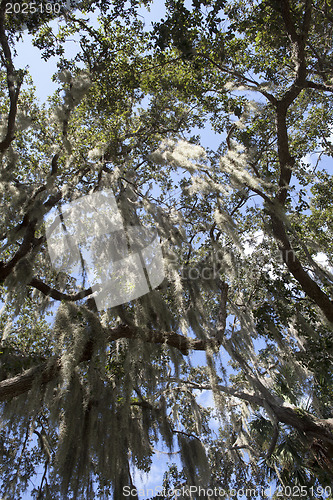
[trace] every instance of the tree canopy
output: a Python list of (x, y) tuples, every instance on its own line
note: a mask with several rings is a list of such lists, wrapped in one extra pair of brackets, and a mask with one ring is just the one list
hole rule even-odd
[[(173, 452), (181, 459), (163, 475), (166, 490), (191, 488), (192, 498), (200, 498), (198, 487), (225, 492), (213, 498), (233, 498), (234, 491), (256, 489), (257, 498), (267, 498), (266, 489), (271, 485), (286, 498), (332, 498), (333, 458), (333, 335), (332, 267), (333, 263), (332, 135), (333, 117), (333, 13), (331, 0), (191, 0), (165, 0), (165, 15), (155, 19), (152, 27), (144, 20), (154, 2), (90, 0), (57, 3), (62, 9), (26, 13), (10, 11), (11, 2), (0, 1), (1, 124), (0, 149), (1, 243), (0, 465), (2, 498), (19, 499), (28, 491), (35, 499), (143, 498), (135, 491), (133, 468), (149, 473), (156, 448)], [(47, 240), (47, 220), (57, 215), (63, 224), (63, 211), (84, 196), (112, 191), (125, 226), (156, 228), (162, 250), (165, 279), (143, 296), (99, 311), (81, 259), (80, 271), (71, 274), (52, 265)], [(15, 67), (15, 53), (28, 32), (44, 61), (57, 56), (57, 70), (53, 78), (59, 87), (46, 103), (40, 103), (29, 70)], [(65, 49), (67, 40), (76, 40), (77, 54), (69, 59)], [(200, 404), (201, 393), (213, 394), (213, 408)], [(161, 493), (153, 498), (174, 499), (176, 494)]]

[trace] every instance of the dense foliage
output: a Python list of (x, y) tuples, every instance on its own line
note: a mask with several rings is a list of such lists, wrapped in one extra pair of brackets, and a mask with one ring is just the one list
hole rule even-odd
[[(228, 499), (238, 490), (256, 488), (257, 498), (266, 498), (269, 486), (284, 488), (284, 498), (328, 498), (333, 475), (333, 336), (332, 266), (333, 262), (332, 142), (333, 110), (333, 14), (331, 0), (191, 0), (166, 0), (164, 17), (145, 24), (150, 6), (156, 12), (156, 3), (91, 0), (61, 2), (61, 14), (46, 12), (27, 16), (6, 14), (6, 0), (0, 6), (1, 81), (0, 193), (1, 201), (1, 312), (0, 397), (1, 403), (0, 462), (2, 498), (19, 499), (28, 490), (32, 498), (129, 498), (138, 498), (133, 483), (133, 468), (149, 473), (156, 448), (172, 451), (180, 458), (164, 475), (165, 490), (190, 487), (219, 488)], [(52, 267), (46, 240), (45, 219), (80, 197), (107, 189), (113, 191), (125, 225), (156, 227), (162, 245), (165, 275), (164, 282), (141, 298), (98, 312), (84, 271), (73, 276)], [(45, 105), (38, 101), (29, 71), (15, 68), (14, 57), (18, 41), (30, 33), (45, 62), (57, 56), (56, 91)], [(70, 59), (66, 54), (66, 40), (76, 40), (77, 54)], [(213, 395), (213, 409), (198, 403), (203, 392)], [(155, 498), (176, 498), (166, 493)]]

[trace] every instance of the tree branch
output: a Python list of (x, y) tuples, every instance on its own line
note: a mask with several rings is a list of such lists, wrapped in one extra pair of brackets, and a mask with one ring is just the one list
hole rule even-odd
[(313, 300), (322, 311), (327, 319), (333, 324), (333, 301), (328, 297), (311, 277), (307, 273), (302, 267), (301, 263), (296, 255), (295, 251), (292, 247), (286, 232), (285, 225), (273, 207), (270, 207), (270, 214), (273, 233), (284, 262), (291, 273), (300, 285), (307, 296)]
[[(230, 396), (246, 401), (251, 404), (255, 406), (259, 406), (264, 407), (264, 399), (260, 396), (246, 393), (242, 391), (239, 391), (231, 387), (227, 386), (217, 385), (218, 390)], [(201, 390), (212, 390), (212, 387), (209, 385), (198, 384), (190, 381), (186, 381), (186, 384), (191, 386), (196, 389)]]
[(5, 137), (0, 143), (0, 152), (4, 152), (10, 145), (14, 138), (15, 121), (17, 112), (17, 104), (20, 90), (23, 80), (23, 74), (18, 78), (13, 64), (11, 52), (5, 30), (5, 24), (4, 26), (6, 2), (2, 0), (0, 7), (0, 43), (3, 54), (2, 59), (6, 68), (7, 78), (7, 84), (10, 103), (7, 125), (7, 131)]
[[(211, 345), (216, 346), (216, 342), (212, 341), (206, 341), (187, 338), (175, 332), (148, 331), (144, 333), (141, 329), (124, 324), (112, 329), (105, 329), (106, 341), (111, 342), (122, 338), (133, 339), (139, 338), (146, 342), (156, 344), (166, 344), (179, 350), (182, 354), (187, 355), (190, 350), (205, 350)], [(22, 373), (11, 378), (0, 382), (0, 401), (4, 401), (28, 392), (32, 387), (35, 382), (44, 385), (57, 377), (60, 373), (62, 365), (61, 357), (56, 357), (27, 370)], [(94, 342), (90, 339), (83, 348), (83, 352), (77, 364), (92, 359)]]
[(92, 294), (93, 292), (91, 287), (85, 290), (78, 292), (74, 294), (67, 294), (59, 291), (51, 287), (38, 278), (32, 278), (28, 285), (29, 285), (42, 292), (44, 295), (49, 296), (54, 299), (60, 301), (77, 301), (82, 299)]
[[(245, 401), (255, 406), (260, 406), (266, 410), (268, 406), (276, 418), (277, 424), (281, 422), (297, 430), (298, 433), (310, 443), (315, 436), (328, 446), (333, 444), (333, 419), (320, 419), (304, 411), (300, 411), (297, 407), (282, 403), (278, 404), (272, 401), (272, 396), (270, 401), (263, 397), (246, 393), (227, 386), (217, 385), (218, 390), (228, 395)], [(200, 390), (212, 390), (212, 386), (198, 384), (186, 381), (186, 384)], [(275, 442), (275, 434), (271, 445)]]
[(270, 445), (265, 458), (266, 458), (266, 460), (270, 458), (274, 451), (276, 446), (279, 435), (279, 427), (277, 423), (276, 424), (274, 427), (273, 437)]
[(295, 44), (299, 42), (299, 38), (294, 24), (292, 20), (292, 16), (291, 13), (289, 0), (280, 0), (280, 4), (282, 17), (284, 22), (287, 33), (291, 42)]
[(320, 83), (317, 83), (309, 80), (305, 80), (305, 87), (307, 88), (311, 88), (327, 92), (333, 92), (333, 86)]
[(226, 325), (227, 313), (227, 308), (226, 308), (228, 292), (228, 284), (224, 282), (222, 282), (220, 286), (221, 288), (221, 298), (220, 307), (217, 320), (216, 331), (215, 337), (218, 343), (222, 344), (224, 337)]

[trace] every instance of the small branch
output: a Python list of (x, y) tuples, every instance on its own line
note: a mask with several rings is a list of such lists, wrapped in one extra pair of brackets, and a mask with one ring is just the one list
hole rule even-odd
[(277, 423), (274, 427), (274, 431), (272, 440), (270, 446), (268, 450), (265, 458), (266, 460), (270, 458), (274, 451), (276, 446), (279, 435), (279, 428)]
[(251, 89), (260, 93), (266, 97), (268, 101), (272, 104), (276, 104), (276, 98), (271, 94), (264, 90), (260, 88), (260, 84), (251, 78), (246, 77), (245, 75), (239, 72), (224, 65), (219, 64), (214, 61), (208, 56), (205, 54), (200, 53), (196, 53), (196, 55), (205, 59), (222, 72), (229, 74), (237, 78), (241, 81), (246, 85), (252, 85)]
[(226, 141), (228, 150), (231, 151), (232, 149), (231, 144), (231, 140), (230, 140), (233, 133), (236, 128), (236, 125), (234, 124), (233, 123), (229, 130), (227, 134)]
[(227, 313), (227, 309), (226, 304), (227, 306), (228, 288), (228, 284), (224, 282), (220, 283), (221, 293), (221, 298), (217, 321), (216, 326), (216, 332), (215, 337), (218, 343), (222, 345), (224, 338), (226, 325)]
[[(247, 201), (250, 196), (249, 196), (247, 192), (246, 194), (242, 195), (239, 201), (236, 205), (232, 210), (230, 214), (230, 218), (231, 217), (236, 213), (238, 209), (242, 208)], [(247, 189), (249, 189), (248, 187)]]
[[(264, 407), (264, 399), (261, 397), (253, 394), (249, 394), (242, 391), (239, 391), (231, 387), (227, 386), (217, 385), (218, 390), (224, 393), (229, 396), (234, 397), (246, 401), (251, 404), (258, 406)], [(201, 390), (208, 390), (212, 391), (213, 389), (211, 385), (198, 384), (194, 382), (186, 381), (185, 383), (191, 386), (196, 389)]]
[(175, 433), (183, 435), (189, 438), (194, 438), (200, 442), (202, 441), (195, 435), (186, 433), (187, 432), (180, 431), (173, 429), (172, 428), (172, 432)]
[(145, 331), (139, 329), (135, 327), (123, 324), (116, 328), (108, 330), (107, 334), (108, 340), (113, 341), (122, 338), (126, 338), (130, 339), (139, 338), (146, 342), (160, 344), (166, 344), (179, 350), (183, 355), (188, 355), (190, 350), (206, 350), (210, 345), (216, 348), (217, 344), (215, 339), (210, 340), (199, 340), (185, 337), (175, 332), (167, 332), (151, 330)]
[(46, 476), (49, 463), (49, 459), (46, 459), (44, 467), (44, 470), (40, 485), (38, 491), (37, 500), (42, 500), (43, 496), (43, 492), (42, 490), (45, 479), (46, 481)]

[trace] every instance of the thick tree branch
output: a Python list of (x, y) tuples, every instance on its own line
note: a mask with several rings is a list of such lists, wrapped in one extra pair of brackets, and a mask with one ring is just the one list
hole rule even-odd
[(35, 381), (39, 381), (40, 385), (44, 385), (59, 375), (61, 367), (61, 361), (59, 357), (55, 360), (50, 362), (46, 362), (25, 371), (21, 374), (6, 380), (0, 382), (0, 401), (4, 401), (9, 400), (14, 397), (28, 392), (32, 387)]
[[(105, 335), (108, 343), (122, 338), (132, 339), (139, 338), (145, 342), (157, 344), (164, 344), (177, 349), (184, 355), (188, 355), (191, 350), (205, 350), (209, 348), (217, 349), (222, 342), (226, 323), (226, 307), (228, 287), (227, 283), (221, 283), (221, 302), (219, 316), (217, 323), (217, 331), (216, 338), (204, 340), (193, 339), (179, 334), (175, 332), (167, 332), (152, 330), (144, 331), (133, 326), (124, 324), (112, 329), (105, 329)], [(39, 381), (40, 385), (44, 385), (59, 375), (62, 362), (60, 357), (48, 361), (26, 371), (21, 374), (6, 380), (0, 382), (0, 400), (6, 400), (24, 393), (31, 389), (35, 381)], [(83, 291), (71, 296), (64, 294), (55, 290), (36, 278), (32, 278), (30, 284), (44, 293), (58, 300), (79, 300), (92, 293), (91, 289)], [(93, 343), (90, 339), (83, 348), (83, 353), (78, 362), (89, 361), (93, 354)]]
[(305, 80), (305, 87), (307, 88), (311, 88), (327, 92), (333, 92), (333, 87), (332, 85), (328, 85), (321, 83), (314, 82), (309, 80)]
[[(38, 223), (38, 219), (35, 218), (31, 219), (31, 214), (29, 210), (24, 217), (22, 223), (18, 225), (16, 229), (17, 231), (24, 228), (26, 229), (24, 237), (22, 242), (19, 248), (12, 258), (6, 263), (0, 262), (0, 282), (4, 281), (9, 275), (11, 273), (18, 262), (29, 253), (36, 244), (40, 244), (40, 240), (35, 238), (35, 233), (36, 227)], [(46, 211), (53, 207), (62, 197), (62, 192), (60, 191), (49, 198), (43, 205), (45, 210)]]
[(130, 338), (128, 339), (140, 338), (144, 341), (149, 343), (166, 344), (179, 350), (182, 354), (187, 355), (192, 350), (206, 350), (209, 346), (216, 347), (217, 345), (216, 340), (198, 340), (183, 336), (175, 332), (165, 332), (152, 330), (146, 331), (139, 330), (138, 328), (127, 325), (121, 325), (114, 329), (110, 330), (107, 336), (110, 341), (116, 340), (122, 338)]
[(279, 435), (279, 426), (276, 424), (274, 427), (273, 437), (266, 455), (266, 460), (270, 458), (272, 455), (275, 449)]
[(296, 77), (292, 85), (276, 104), (278, 157), (280, 166), (279, 186), (273, 204), (268, 201), (269, 210), (274, 237), (282, 254), (283, 260), (308, 297), (312, 299), (323, 312), (328, 321), (333, 322), (333, 303), (303, 268), (290, 243), (283, 220), (279, 215), (284, 209), (295, 160), (290, 153), (287, 124), (286, 120), (288, 108), (297, 97), (302, 89), (308, 87), (317, 88), (321, 90), (330, 90), (327, 86), (318, 85), (306, 80), (306, 68), (305, 45), (311, 22), (311, 10), (312, 4), (311, 0), (306, 1), (301, 33), (299, 35), (293, 23), (289, 0), (282, 0), (280, 5), (282, 15), (288, 35), (292, 44), (293, 56), (295, 67)]
[(294, 81), (290, 88), (285, 93), (278, 103), (282, 108), (282, 112), (286, 113), (287, 109), (296, 98), (305, 86), (305, 81), (307, 73), (305, 51), (305, 47), (311, 22), (311, 8), (312, 2), (309, 0), (306, 1), (301, 34), (297, 34), (296, 28), (292, 21), (292, 17), (290, 9), (289, 0), (282, 0), (280, 1), (282, 15), (291, 44), (292, 59), (295, 67), (295, 72), (296, 76)]
[(0, 152), (4, 152), (10, 145), (14, 138), (15, 121), (17, 112), (17, 106), (20, 89), (23, 81), (23, 73), (19, 76), (14, 68), (11, 52), (5, 30), (5, 12), (6, 2), (2, 0), (0, 7), (0, 43), (2, 50), (2, 60), (6, 68), (7, 78), (7, 83), (10, 105), (7, 124), (7, 129), (5, 137), (0, 143)]
[(44, 295), (49, 296), (54, 299), (59, 301), (63, 301), (72, 302), (80, 300), (92, 294), (93, 290), (90, 288), (81, 291), (74, 294), (67, 294), (59, 291), (51, 287), (38, 278), (33, 278), (29, 283), (29, 285), (42, 292)]
[(288, 0), (283, 0), (281, 3), (281, 11), (292, 46), (292, 56), (295, 66), (296, 77), (293, 83), (276, 104), (277, 122), (277, 136), (278, 152), (280, 167), (279, 190), (277, 194), (277, 199), (282, 206), (285, 202), (292, 173), (292, 168), (294, 164), (294, 160), (289, 151), (289, 146), (286, 119), (288, 108), (297, 97), (302, 89), (306, 87), (306, 77), (307, 73), (305, 53), (305, 45), (310, 25), (311, 17), (311, 1), (306, 1), (302, 32), (300, 36), (297, 34), (296, 29), (292, 22), (290, 8)]
[(299, 433), (310, 441), (314, 438), (318, 438), (322, 441), (329, 445), (333, 445), (333, 419), (320, 419), (306, 412), (301, 411), (295, 407), (284, 405), (270, 405), (272, 410), (277, 418), (279, 422), (281, 422), (296, 429)]
[(0, 282), (5, 280), (13, 270), (17, 263), (29, 253), (33, 247), (35, 242), (35, 229), (38, 221), (35, 219), (30, 221), (27, 227), (25, 235), (21, 244), (19, 248), (10, 261), (5, 264), (2, 262), (0, 262)]
[(323, 312), (326, 318), (333, 324), (333, 301), (328, 297), (311, 277), (307, 273), (303, 268), (292, 247), (286, 232), (285, 225), (277, 213), (273, 206), (270, 210), (270, 214), (272, 225), (273, 234), (275, 238), (282, 255), (283, 260), (289, 270), (301, 286), (303, 290), (309, 298), (311, 298)]
[[(269, 406), (277, 421), (285, 424), (297, 430), (298, 433), (310, 443), (316, 438), (321, 440), (327, 446), (333, 445), (333, 419), (320, 419), (304, 411), (300, 411), (297, 407), (285, 404), (276, 404), (272, 395), (269, 400), (263, 397), (243, 392), (230, 387), (218, 385), (218, 390), (228, 395), (245, 401), (255, 406), (259, 406), (265, 409)], [(186, 384), (200, 390), (212, 390), (211, 385), (198, 384), (186, 381)], [(275, 435), (271, 444), (274, 445)]]
[[(122, 338), (133, 339), (139, 338), (148, 343), (161, 344), (166, 344), (179, 350), (182, 354), (187, 355), (190, 350), (204, 350), (211, 345), (216, 347), (216, 342), (212, 341), (206, 341), (187, 338), (175, 332), (148, 331), (144, 332), (137, 328), (124, 324), (115, 328), (104, 330), (108, 343)], [(61, 357), (57, 357), (25, 371), (23, 373), (11, 378), (0, 382), (0, 401), (4, 401), (25, 393), (31, 389), (34, 383), (38, 383), (44, 385), (57, 377), (60, 373), (62, 365)], [(89, 340), (83, 348), (83, 352), (77, 364), (85, 361), (89, 361), (93, 354), (93, 341)]]

